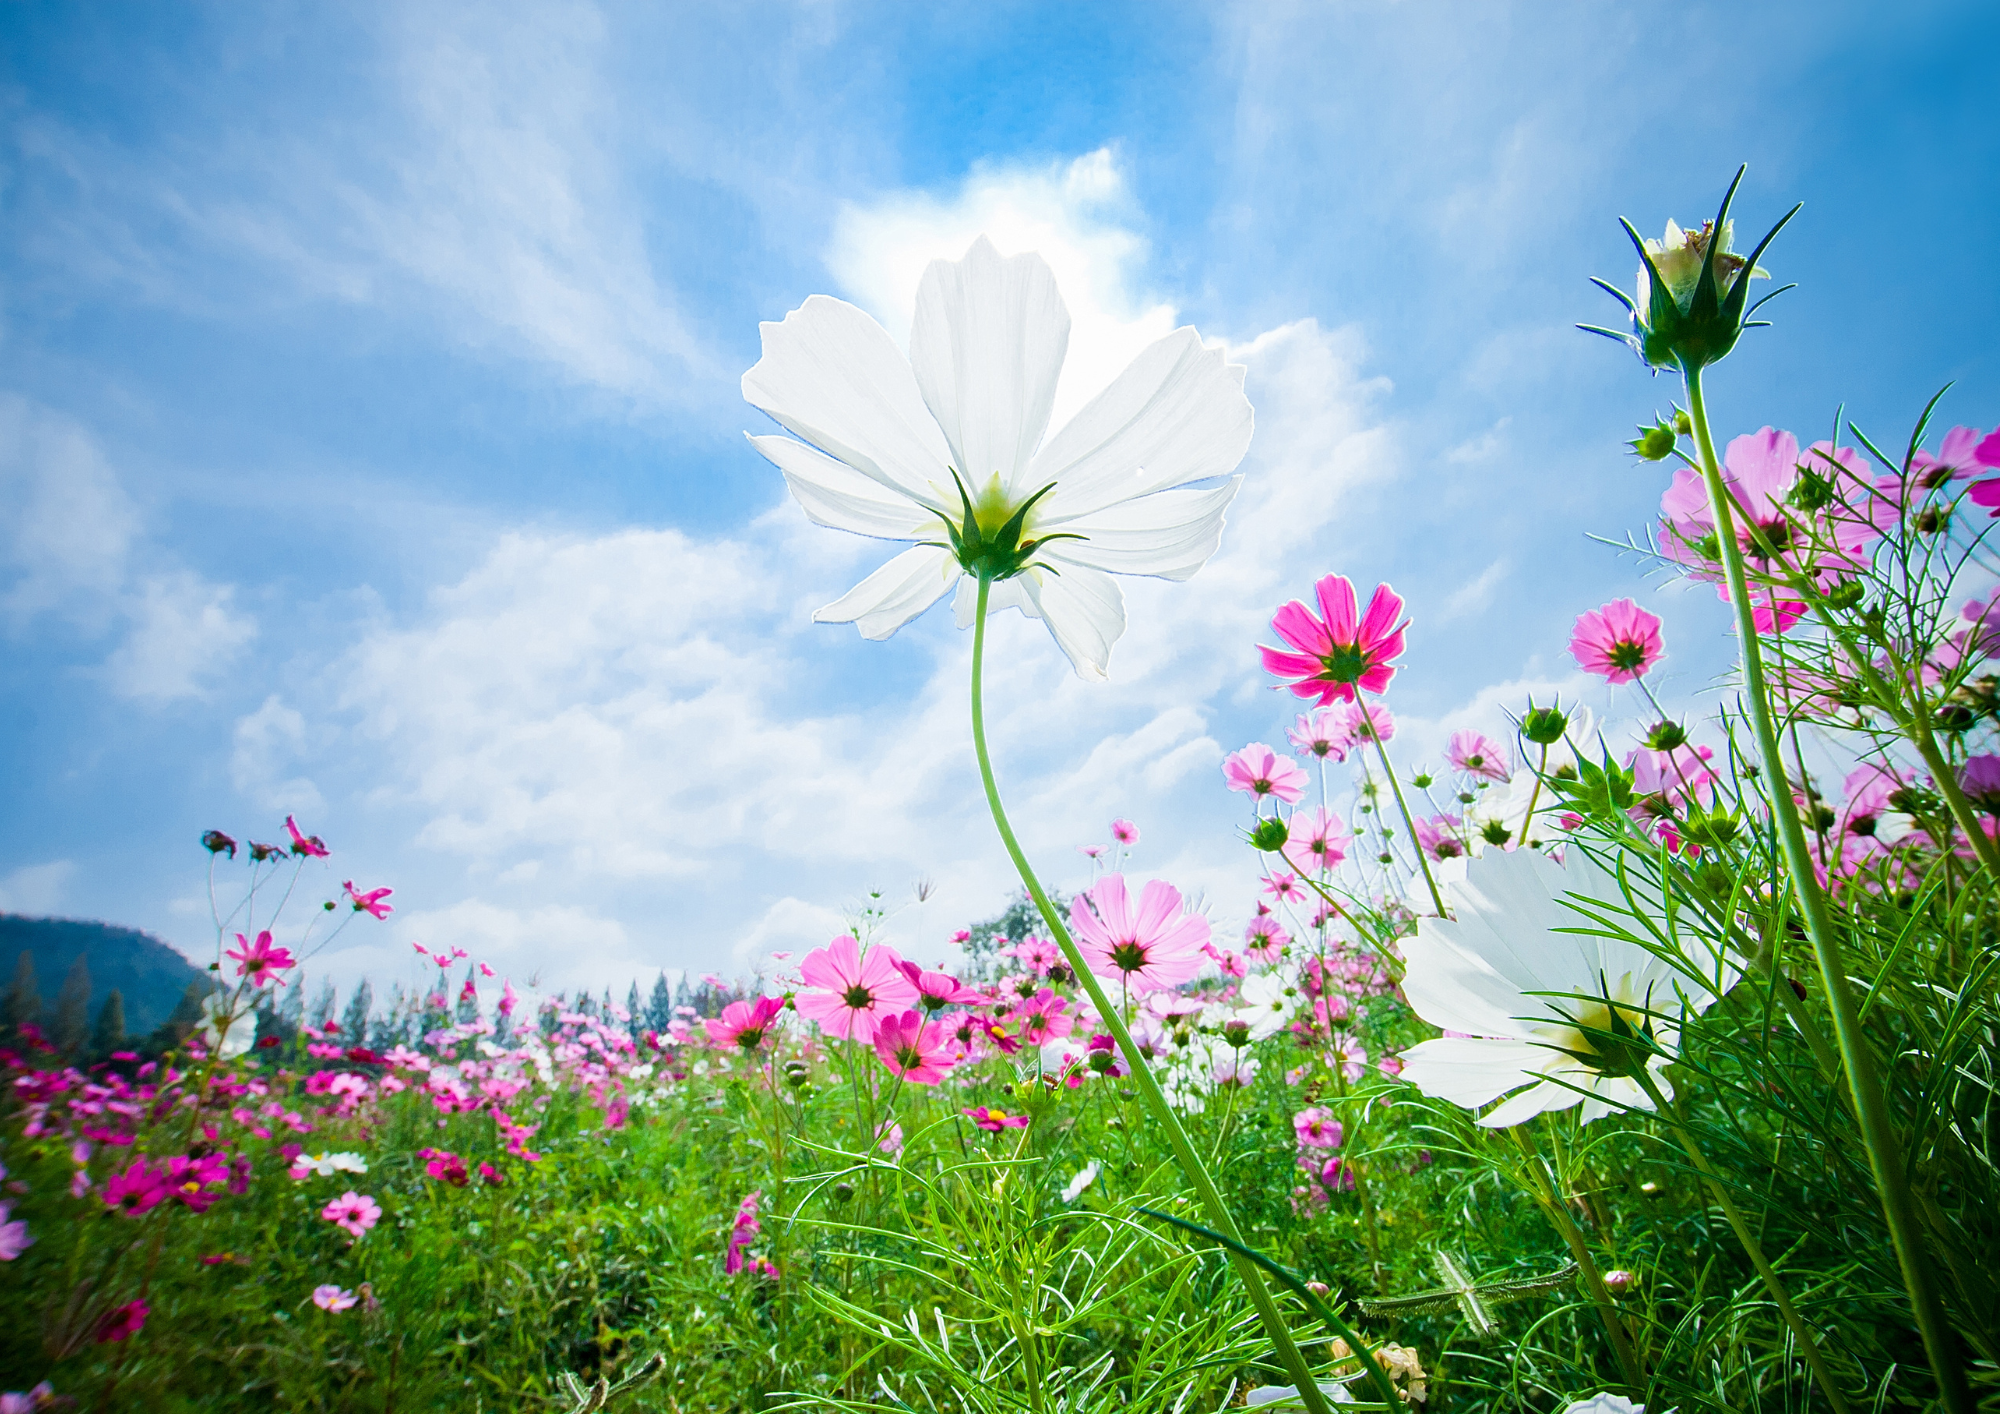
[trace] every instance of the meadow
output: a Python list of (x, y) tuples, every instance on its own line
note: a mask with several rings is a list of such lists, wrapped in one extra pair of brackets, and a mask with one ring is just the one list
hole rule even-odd
[[(1645, 568), (1709, 584), (1733, 608), (1739, 672), (1699, 713), (1668, 714), (1648, 686), (1668, 627), (1630, 598), (1581, 613), (1568, 651), (1630, 710), (1616, 722), (1563, 702), (1514, 703), (1508, 739), (1459, 730), (1440, 761), (1398, 760), (1393, 683), (1423, 607), (1331, 572), (1281, 606), (1241, 671), (1290, 690), (1294, 708), (1222, 764), (1261, 904), (1249, 919), (1212, 919), (1144, 867), (1143, 824), (1117, 819), (1063, 894), (1047, 889), (1016, 842), (984, 741), (985, 621), (1006, 606), (1043, 620), (1081, 674), (1101, 673), (1124, 612), (1098, 591), (1117, 573), (1188, 578), (1213, 551), (1251, 424), (1241, 382), (1189, 330), (1168, 338), (1045, 442), (1053, 280), (1038, 260), (978, 246), (926, 274), (909, 361), (826, 300), (770, 326), (744, 392), (794, 436), (756, 438), (816, 522), (912, 545), (820, 615), (879, 639), (950, 592), (975, 636), (970, 719), (989, 804), (1024, 891), (1001, 916), (966, 923), (949, 966), (901, 958), (866, 911), (845, 934), (756, 976), (625, 998), (519, 990), (475, 954), (422, 951), (386, 1006), (303, 997), (302, 965), (332, 934), (388, 915), (390, 890), (341, 881), (329, 847), (292, 818), (273, 842), (208, 833), (216, 988), (147, 1047), (94, 1052), (12, 1015), (0, 1112), (0, 1409), (1208, 1411), (1227, 1407), (1578, 1411), (2000, 1408), (2000, 1174), (1995, 1168), (2000, 641), (1987, 530), (2000, 507), (2000, 430), (1945, 425), (1934, 402), (1900, 439), (1710, 428), (1702, 379), (1757, 322), (1750, 292), (1772, 238), (1735, 254), (1726, 197), (1715, 219), (1633, 241), (1644, 270), (1611, 337), (1678, 380), (1680, 402), (1630, 441), (1634, 473), (1660, 478), (1660, 521), (1629, 543)], [(926, 456), (992, 477), (910, 471)]]

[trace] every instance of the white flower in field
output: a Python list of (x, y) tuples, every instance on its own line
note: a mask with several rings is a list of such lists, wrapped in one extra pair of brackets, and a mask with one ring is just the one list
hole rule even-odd
[(741, 381), (745, 398), (796, 436), (751, 436), (751, 443), (780, 469), (808, 517), (823, 526), (914, 544), (813, 616), (817, 622), (855, 622), (865, 638), (885, 639), (957, 586), (958, 626), (970, 625), (979, 574), (992, 578), (991, 609), (1012, 607), (1045, 622), (1081, 677), (1101, 679), (1125, 617), (1115, 573), (1186, 580), (1215, 552), (1254, 418), (1242, 388), (1244, 374), (1186, 326), (1155, 342), (1061, 429), (1044, 439), (1070, 334), (1069, 318), (1046, 262), (1033, 253), (1003, 258), (983, 235), (959, 262), (933, 261), (920, 282), (908, 359), (873, 318), (843, 301), (815, 294), (780, 323), (762, 324), (763, 355)]
[(1062, 1201), (1067, 1204), (1074, 1204), (1086, 1189), (1094, 1182), (1101, 1172), (1101, 1163), (1093, 1158), (1075, 1175), (1070, 1179), (1061, 1192)]
[[(1608, 935), (1590, 914), (1629, 912), (1631, 907), (1612, 878), (1574, 847), (1565, 866), (1532, 851), (1493, 852), (1471, 863), (1464, 878), (1446, 887), (1454, 918), (1421, 918), (1417, 936), (1405, 942), (1404, 994), (1419, 1017), (1452, 1034), (1405, 1051), (1403, 1077), (1434, 1097), (1474, 1109), (1512, 1091), (1521, 1091), (1478, 1120), (1483, 1127), (1509, 1127), (1542, 1112), (1582, 1104), (1583, 1122), (1628, 1106), (1651, 1109), (1651, 1101), (1632, 1077), (1640, 1065), (1660, 1071), (1677, 1053), (1680, 1023), (1687, 1010), (1699, 1014), (1736, 980), (1737, 970), (1725, 961), (1710, 969), (1713, 991), (1638, 943)], [(1666, 1096), (1674, 1093), (1663, 1075), (1654, 1081)]]
[(1250, 1043), (1265, 1040), (1283, 1030), (1299, 1000), (1295, 979), (1285, 969), (1274, 969), (1247, 977), (1239, 987), (1236, 1005), (1224, 1022), (1225, 1029), (1238, 1022), (1247, 1027)]
[(203, 1020), (196, 1033), (196, 1038), (221, 1059), (232, 1059), (246, 1053), (254, 1044), (257, 1026), (255, 1013), (246, 999), (233, 999), (224, 993), (213, 993), (202, 1004)]
[(366, 1160), (360, 1154), (344, 1151), (300, 1156), (293, 1161), (289, 1171), (291, 1177), (300, 1181), (311, 1176), (329, 1177), (339, 1173), (365, 1174), (368, 1170)]
[[(1271, 1407), (1276, 1414), (1302, 1410), (1306, 1407), (1296, 1385), (1262, 1386), (1249, 1390), (1245, 1397), (1245, 1407)], [(1354, 1395), (1342, 1384), (1322, 1382), (1318, 1388), (1330, 1403), (1354, 1403)]]
[(1644, 1414), (1645, 1406), (1635, 1404), (1624, 1396), (1609, 1392), (1602, 1392), (1587, 1399), (1573, 1402), (1566, 1406), (1561, 1414)]

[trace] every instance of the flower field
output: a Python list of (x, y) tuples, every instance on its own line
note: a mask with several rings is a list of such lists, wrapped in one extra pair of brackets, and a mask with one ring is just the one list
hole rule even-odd
[(1676, 630), (1631, 598), (1580, 611), (1568, 651), (1616, 706), (1517, 701), (1505, 739), (1459, 729), (1439, 760), (1413, 759), (1397, 740), (1396, 683), (1426, 607), (1330, 570), (1272, 614), (1235, 669), (1288, 709), (1223, 763), (1217, 793), (1261, 900), (1251, 917), (1215, 917), (1146, 867), (1144, 823), (1121, 819), (1046, 886), (1016, 839), (986, 742), (986, 621), (1008, 607), (1042, 622), (1080, 676), (1103, 678), (1126, 617), (1118, 576), (1190, 579), (1217, 548), (1254, 422), (1240, 372), (1189, 328), (1159, 340), (1061, 429), (1047, 426), (1069, 324), (1047, 264), (979, 242), (924, 274), (908, 356), (860, 309), (819, 295), (771, 325), (743, 391), (789, 434), (753, 437), (815, 523), (908, 545), (817, 616), (881, 639), (946, 597), (974, 641), (968, 722), (996, 832), (1024, 887), (1002, 915), (963, 922), (951, 959), (900, 957), (878, 915), (757, 975), (616, 998), (539, 991), (462, 949), (419, 950), (385, 1006), (305, 1002), (302, 968), (336, 934), (389, 916), (393, 889), (338, 879), (338, 855), (292, 817), (276, 843), (207, 833), (217, 982), (147, 1048), (68, 1051), (10, 1010), (0, 1113), (0, 1409), (1205, 1411), (1228, 1407), (1595, 1411), (2000, 1409), (2000, 1177), (1993, 1047), (2000, 1016), (2000, 681), (1992, 518), (2000, 513), (2000, 433), (1920, 414), (1901, 439), (1710, 428), (1702, 381), (1756, 323), (1751, 293), (1777, 229), (1746, 256), (1732, 251), (1731, 188), (1714, 220), (1633, 241), (1644, 269), (1613, 337), (1677, 381), (1680, 403), (1629, 445), (1661, 492), (1659, 520), (1628, 542), (1647, 571), (1690, 577), (1732, 606), (1737, 673), (1697, 709), (1669, 714), (1648, 683)]

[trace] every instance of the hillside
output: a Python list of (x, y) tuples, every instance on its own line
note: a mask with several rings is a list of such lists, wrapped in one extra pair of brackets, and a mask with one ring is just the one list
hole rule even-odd
[(114, 988), (122, 995), (128, 1034), (146, 1035), (167, 1018), (190, 983), (209, 976), (176, 949), (145, 932), (100, 922), (0, 914), (0, 988), (11, 984), (21, 952), (32, 955), (37, 989), (44, 1004), (52, 1007), (77, 956), (84, 956), (89, 972), (91, 1017)]

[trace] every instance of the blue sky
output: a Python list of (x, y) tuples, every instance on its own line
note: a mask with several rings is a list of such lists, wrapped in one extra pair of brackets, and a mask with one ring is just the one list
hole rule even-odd
[(9, 8), (0, 39), (0, 770), (0, 907), (130, 922), (204, 956), (201, 829), (270, 836), (291, 809), (338, 850), (312, 889), (389, 882), (402, 910), (313, 963), (344, 978), (401, 971), (411, 939), (456, 944), (554, 984), (617, 981), (662, 965), (728, 969), (827, 937), (872, 888), (897, 907), (889, 934), (922, 952), (997, 905), (1010, 882), (976, 798), (964, 717), (965, 639), (935, 614), (883, 645), (805, 620), (881, 557), (871, 545), (808, 527), (741, 433), (767, 427), (738, 394), (764, 321), (823, 291), (862, 303), (903, 340), (918, 272), (979, 234), (1049, 256), (1078, 325), (1063, 395), (1074, 404), (1150, 336), (1190, 321), (1247, 365), (1260, 427), (1222, 555), (1187, 586), (1138, 586), (1108, 687), (1075, 682), (1041, 631), (1015, 621), (997, 635), (997, 750), (1024, 835), (1059, 882), (1116, 813), (1147, 832), (1134, 866), (1199, 891), (1226, 924), (1251, 897), (1216, 762), (1247, 739), (1279, 740), (1290, 715), (1259, 679), (1250, 645), (1274, 606), (1329, 570), (1396, 583), (1416, 620), (1394, 695), (1413, 761), (1459, 724), (1497, 729), (1529, 689), (1584, 691), (1562, 649), (1576, 612), (1636, 592), (1668, 619), (1667, 691), (1694, 698), (1728, 662), (1713, 596), (1662, 586), (1584, 535), (1643, 529), (1665, 479), (1618, 454), (1631, 425), (1673, 395), (1614, 346), (1570, 329), (1614, 312), (1585, 276), (1632, 277), (1618, 214), (1649, 230), (1706, 215), (1740, 161), (1746, 229), (1807, 203), (1767, 264), (1800, 285), (1720, 373), (1712, 402), (1728, 434), (1772, 423), (1819, 436), (1842, 401), (1862, 426), (1899, 436), (1937, 385), (1956, 379), (1945, 422), (2000, 423), (1999, 287), (1989, 267), (2000, 141), (1989, 76), (2000, 25), (1988, 6), (1216, 5), (819, 5)]

